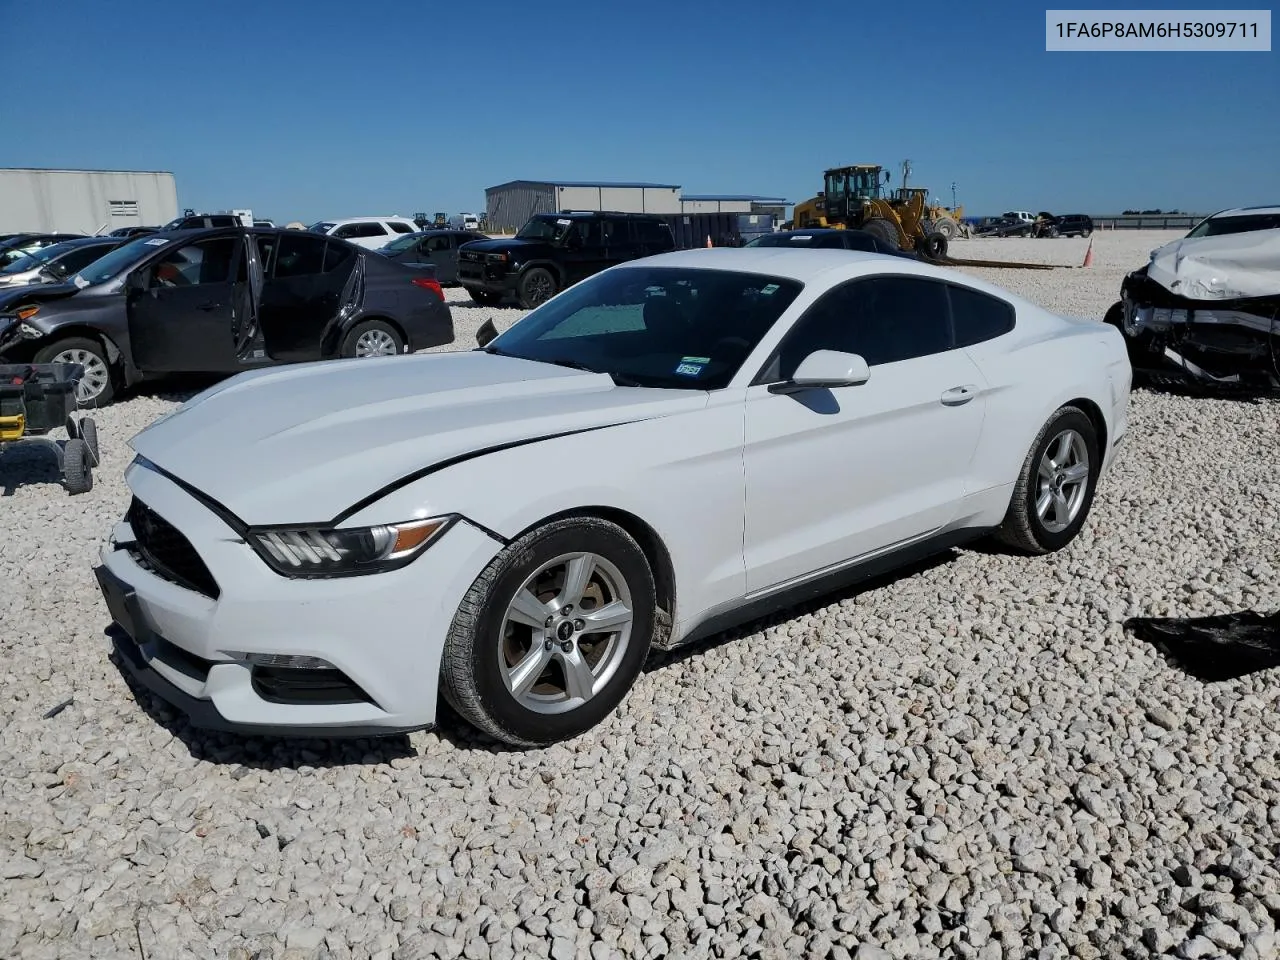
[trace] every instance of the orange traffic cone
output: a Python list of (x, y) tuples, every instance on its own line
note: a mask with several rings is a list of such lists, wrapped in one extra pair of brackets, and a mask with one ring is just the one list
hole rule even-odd
[(1082, 265), (1084, 267), (1091, 267), (1093, 262), (1092, 245), (1092, 241), (1091, 239)]

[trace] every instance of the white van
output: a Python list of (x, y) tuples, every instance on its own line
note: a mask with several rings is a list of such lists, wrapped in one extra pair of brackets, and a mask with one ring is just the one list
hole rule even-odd
[(480, 231), (480, 222), (478, 217), (471, 213), (462, 213), (450, 218), (450, 227), (455, 230), (476, 231)]

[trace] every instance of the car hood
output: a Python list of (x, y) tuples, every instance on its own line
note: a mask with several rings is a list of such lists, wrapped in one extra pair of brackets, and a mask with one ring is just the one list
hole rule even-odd
[(1152, 251), (1148, 269), (1148, 277), (1175, 295), (1193, 300), (1227, 300), (1280, 295), (1280, 229), (1197, 238), (1182, 238)]
[(79, 288), (70, 283), (28, 284), (24, 283), (0, 287), (0, 315), (20, 302), (53, 300), (71, 296), (79, 292)]
[(511, 252), (520, 252), (546, 248), (548, 244), (542, 241), (525, 240), (512, 238), (508, 239), (495, 239), (471, 241), (459, 248), (469, 251), (484, 253)]
[(249, 525), (327, 522), (382, 489), (413, 474), (489, 449), (577, 431), (668, 415), (705, 406), (709, 396), (703, 391), (617, 387), (608, 376), (472, 350), (437, 354), (315, 362), (241, 374), (203, 392), (134, 436), (129, 445), (144, 459), (211, 498)]

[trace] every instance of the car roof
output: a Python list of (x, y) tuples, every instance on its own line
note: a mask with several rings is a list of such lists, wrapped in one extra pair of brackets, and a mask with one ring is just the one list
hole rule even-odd
[(1260, 205), (1258, 206), (1242, 207), (1232, 208), (1220, 211), (1211, 215), (1207, 219), (1212, 219), (1226, 216), (1249, 215), (1259, 215), (1280, 214), (1280, 206), (1274, 206)]
[(885, 254), (839, 248), (813, 248), (763, 247), (718, 247), (676, 251), (654, 255), (624, 264), (659, 267), (697, 268), (768, 274), (805, 283), (815, 280), (832, 270), (846, 269), (853, 265), (883, 266), (890, 269), (948, 278), (959, 276), (953, 271), (917, 260)]
[(337, 225), (350, 223), (375, 221), (380, 222), (391, 221), (413, 223), (412, 219), (406, 216), (394, 215), (385, 216), (377, 215), (328, 219), (322, 219), (312, 222), (317, 224), (322, 223)]

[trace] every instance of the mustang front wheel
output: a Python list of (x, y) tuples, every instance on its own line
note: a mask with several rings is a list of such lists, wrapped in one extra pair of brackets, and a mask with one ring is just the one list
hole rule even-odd
[(446, 642), (441, 672), (444, 697), (466, 720), (497, 739), (520, 746), (542, 746), (577, 736), (599, 723), (618, 706), (635, 681), (649, 651), (656, 603), (653, 575), (639, 545), (619, 526), (596, 518), (570, 518), (538, 528), (507, 547), (477, 579), (459, 607)]
[(1101, 462), (1097, 433), (1091, 420), (1077, 407), (1067, 406), (1059, 409), (1042, 429), (1023, 464), (1004, 523), (997, 533), (998, 540), (1031, 554), (1046, 554), (1063, 548), (1075, 538), (1084, 523), (1092, 503)]

